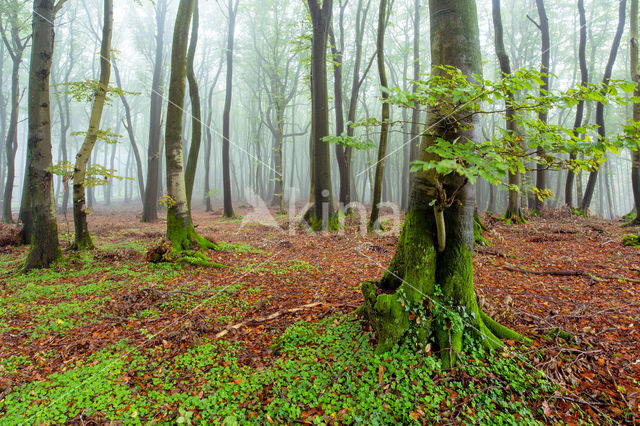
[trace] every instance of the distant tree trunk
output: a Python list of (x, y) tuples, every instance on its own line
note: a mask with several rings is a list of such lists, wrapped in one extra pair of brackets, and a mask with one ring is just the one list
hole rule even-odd
[[(334, 77), (334, 99), (336, 123), (336, 135), (341, 136), (344, 132), (343, 83), (343, 67), (344, 45), (344, 13), (347, 2), (340, 4), (339, 24), (340, 34), (340, 42), (337, 41), (333, 27), (330, 23), (329, 32), (330, 44), (332, 53)], [(339, 194), (340, 209), (345, 208), (348, 203), (344, 205), (344, 201), (348, 198), (349, 190), (350, 168), (345, 153), (345, 147), (340, 144), (336, 144), (335, 149), (340, 181)], [(360, 12), (362, 1), (359, 1), (358, 15)]]
[(147, 182), (145, 186), (145, 193), (143, 207), (142, 222), (152, 222), (158, 220), (158, 202), (160, 190), (159, 180), (161, 176), (160, 165), (161, 151), (160, 142), (161, 138), (163, 91), (163, 57), (164, 43), (165, 21), (167, 9), (167, 0), (157, 0), (155, 12), (156, 20), (156, 34), (155, 38), (156, 42), (155, 59), (150, 100), (150, 118), (148, 152)]
[(232, 98), (233, 82), (233, 53), (235, 26), (236, 16), (239, 0), (228, 0), (228, 24), (226, 60), (226, 91), (223, 115), (223, 130), (222, 153), (223, 181), (223, 209), (225, 217), (233, 217), (234, 213), (232, 205), (230, 170), (230, 143), (229, 139), (230, 135), (230, 114)]
[[(640, 96), (640, 79), (638, 59), (640, 50), (639, 45), (640, 41), (638, 38), (638, 0), (631, 0), (631, 73), (633, 81), (636, 83), (636, 89), (634, 94), (636, 97)], [(637, 149), (631, 151), (631, 156), (632, 164), (631, 171), (632, 189), (636, 214), (634, 224), (640, 224), (640, 140), (639, 142), (640, 135), (634, 135), (638, 144)], [(640, 122), (640, 103), (633, 103), (633, 122)]]
[[(130, 106), (125, 96), (120, 96), (125, 112), (125, 123), (124, 123), (131, 145), (132, 150), (136, 161), (137, 179), (140, 197), (140, 199), (144, 201), (145, 197), (144, 178), (140, 153), (136, 142), (134, 126), (132, 122)], [(112, 64), (114, 71), (117, 86), (122, 90), (122, 86), (118, 69), (115, 60), (112, 60)]]
[(207, 213), (212, 211), (210, 181), (211, 149), (212, 151), (212, 137), (211, 130), (213, 110), (213, 93), (222, 68), (222, 63), (221, 63), (213, 83), (211, 85), (209, 92), (207, 101), (208, 105), (207, 119), (205, 129), (205, 156), (204, 160), (205, 164), (204, 189), (204, 194), (206, 209)]
[[(618, 25), (604, 74), (603, 80), (604, 90), (608, 87), (617, 55), (620, 43), (624, 30), (626, 15), (626, 10), (627, 0), (620, 0)], [(585, 190), (580, 209), (587, 214), (591, 203), (598, 175), (598, 169), (590, 173)], [(598, 103), (596, 107), (596, 123), (598, 126), (598, 134), (601, 139), (605, 139), (606, 133), (604, 114), (604, 104)]]
[[(579, 54), (579, 59), (581, 75), (581, 84), (586, 85), (589, 81), (589, 77), (586, 59), (587, 24), (584, 4), (584, 0), (578, 0), (578, 8), (580, 20), (580, 31)], [(565, 188), (565, 203), (569, 208), (573, 208), (573, 190), (575, 178), (575, 173), (571, 170), (569, 170), (567, 176)], [(574, 125), (574, 130), (583, 125), (584, 110), (585, 102), (581, 100), (578, 104), (576, 114)], [(578, 156), (574, 153), (570, 153), (570, 158), (575, 160)], [(574, 134), (577, 138), (578, 134), (575, 130)]]
[(33, 233), (30, 250), (24, 266), (25, 270), (47, 267), (61, 256), (58, 238), (56, 216), (53, 195), (53, 177), (49, 168), (52, 166), (52, 154), (49, 82), (51, 66), (54, 50), (54, 26), (55, 12), (65, 1), (59, 0), (58, 5), (54, 5), (53, 0), (34, 0), (33, 19), (33, 38), (29, 77), (28, 112), (29, 133), (28, 137), (27, 172), (30, 176), (29, 182), (30, 204), (32, 217)]
[[(444, 366), (448, 369), (455, 361), (456, 353), (461, 352), (464, 329), (477, 336), (478, 340), (491, 349), (504, 346), (498, 338), (523, 339), (520, 335), (498, 324), (479, 309), (474, 293), (472, 257), (475, 200), (473, 187), (460, 176), (452, 173), (441, 182), (448, 194), (460, 189), (457, 201), (444, 214), (444, 227), (437, 226), (436, 211), (431, 204), (434, 199), (439, 177), (431, 170), (417, 172), (412, 189), (409, 209), (394, 257), (385, 275), (377, 283), (365, 282), (362, 287), (365, 300), (364, 311), (375, 331), (378, 339), (377, 353), (388, 352), (399, 342), (413, 325), (418, 344), (426, 346), (432, 336), (440, 350)], [(437, 67), (449, 65), (457, 68), (469, 78), (482, 72), (476, 4), (474, 0), (430, 0), (432, 68), (436, 74), (440, 72)], [(432, 133), (423, 137), (420, 158), (426, 162), (431, 158), (425, 150), (440, 138), (450, 141), (463, 140), (467, 143), (473, 143), (473, 133), (446, 125), (432, 126)], [(427, 308), (430, 317), (418, 321), (409, 314), (413, 307), (431, 306), (438, 305), (449, 306), (447, 315), (439, 314)], [(434, 108), (429, 111), (428, 126), (442, 119), (441, 114)], [(446, 229), (446, 248), (438, 247), (436, 240), (439, 230)], [(454, 320), (451, 316), (464, 311), (466, 315), (455, 320), (462, 327), (452, 327)], [(469, 124), (480, 124), (473, 118), (457, 117)], [(379, 292), (376, 286), (386, 291)]]
[[(10, 104), (11, 108), (9, 126), (6, 137), (5, 148), (5, 158), (7, 162), (7, 166), (6, 181), (4, 189), (2, 220), (5, 223), (13, 223), (11, 207), (13, 190), (15, 179), (15, 159), (17, 147), (17, 143), (20, 94), (19, 83), (19, 73), (24, 51), (28, 43), (30, 37), (21, 38), (17, 12), (13, 7), (9, 15), (10, 36), (6, 34), (3, 27), (3, 38), (6, 49), (12, 61), (11, 86)], [(24, 242), (28, 244), (30, 235), (26, 233)]]
[(73, 206), (74, 216), (75, 238), (72, 248), (76, 250), (92, 249), (94, 247), (88, 230), (85, 200), (86, 186), (85, 182), (86, 178), (87, 164), (97, 140), (104, 106), (106, 99), (109, 84), (111, 69), (111, 43), (113, 24), (113, 0), (104, 0), (104, 17), (100, 56), (100, 76), (95, 95), (88, 128), (84, 141), (76, 157), (73, 179)]
[[(541, 32), (542, 41), (541, 50), (541, 63), (540, 72), (544, 74), (541, 78), (543, 83), (540, 87), (540, 97), (546, 97), (549, 89), (550, 57), (550, 46), (549, 23), (544, 3), (544, 0), (536, 0), (536, 3), (540, 21), (538, 27)], [(539, 164), (536, 173), (536, 186), (539, 190), (543, 190), (547, 188), (547, 172), (544, 164)], [(536, 196), (534, 210), (540, 215), (544, 209), (544, 201)], [(548, 110), (544, 109), (538, 113), (538, 117), (541, 122), (547, 123), (548, 117)], [(537, 147), (537, 155), (542, 158), (545, 154), (543, 147)]]
[[(421, 66), (420, 51), (420, 41), (421, 33), (420, 29), (421, 25), (421, 16), (420, 14), (421, 0), (414, 0), (414, 29), (413, 52), (414, 61), (413, 63), (414, 69), (413, 78), (415, 82), (420, 79)], [(421, 113), (419, 102), (415, 102), (412, 112), (411, 136), (410, 159), (411, 163), (417, 160), (419, 154), (420, 138), (420, 129), (419, 125)], [(410, 181), (409, 187), (413, 186), (413, 180), (416, 174), (411, 172), (409, 181)], [(412, 92), (415, 94), (417, 90), (417, 84), (413, 84)]]
[[(504, 45), (503, 27), (500, 0), (492, 0), (492, 6), (495, 37), (495, 49), (500, 65), (502, 77), (511, 77), (511, 69), (510, 60)], [(509, 189), (508, 204), (504, 219), (514, 221), (521, 221), (523, 218), (520, 206), (519, 191), (514, 189)], [(514, 107), (513, 109), (514, 93), (508, 93), (505, 99), (506, 115), (506, 129), (511, 137), (517, 137), (517, 126)], [(520, 173), (516, 171), (517, 172), (509, 173), (508, 180), (509, 184), (519, 188), (521, 184)]]
[(195, 0), (192, 20), (191, 37), (187, 58), (187, 78), (189, 85), (189, 91), (191, 103), (192, 134), (185, 175), (187, 195), (187, 201), (190, 207), (191, 202), (202, 136), (201, 113), (201, 103), (197, 81), (194, 68), (194, 63), (198, 39), (199, 19), (199, 11), (198, 0)]
[(329, 144), (323, 140), (329, 133), (329, 116), (328, 93), (326, 66), (326, 55), (328, 32), (332, 14), (332, 8), (333, 0), (323, 0), (321, 6), (317, 0), (307, 0), (311, 17), (313, 29), (311, 59), (312, 113), (311, 150), (313, 186), (313, 206), (306, 216), (315, 229), (328, 229), (333, 219), (334, 215), (331, 179), (330, 154)]
[[(187, 48), (190, 23), (194, 7), (194, 0), (180, 0), (174, 28), (171, 58), (171, 71), (169, 91), (169, 99), (166, 120), (165, 143), (166, 176), (167, 190), (169, 198), (169, 206), (167, 214), (167, 227), (166, 238), (172, 242), (174, 251), (178, 253), (188, 250), (202, 248), (209, 249), (217, 246), (197, 234), (192, 222), (187, 196), (183, 161), (182, 138), (183, 117), (187, 67)], [(210, 263), (200, 252), (200, 261)], [(197, 254), (191, 253), (192, 257)]]
[(390, 8), (387, 0), (380, 0), (378, 21), (377, 40), (376, 44), (377, 48), (377, 57), (379, 80), (381, 88), (382, 102), (381, 128), (373, 191), (372, 198), (371, 213), (368, 226), (372, 229), (376, 226), (378, 220), (385, 166), (389, 131), (390, 105), (386, 101), (388, 98), (388, 84), (384, 60), (384, 41), (387, 21), (387, 17), (391, 12)]
[[(359, 0), (356, 16), (355, 52), (350, 100), (349, 101), (349, 109), (347, 115), (347, 120), (350, 124), (356, 121), (357, 109), (360, 89), (369, 70), (371, 62), (361, 77), (360, 72), (362, 58), (364, 33), (366, 28), (367, 18), (371, 0), (367, 0), (366, 5), (363, 10), (363, 0)], [(351, 177), (352, 170), (351, 166), (352, 160), (353, 148), (348, 146), (344, 148), (344, 155), (337, 160), (344, 162), (339, 167), (349, 172), (344, 176), (346, 182), (342, 182), (343, 175), (341, 175), (339, 201), (342, 206), (347, 206), (355, 196), (352, 193), (352, 186), (355, 187)], [(351, 126), (347, 126), (347, 134), (350, 138), (354, 136), (354, 128)]]

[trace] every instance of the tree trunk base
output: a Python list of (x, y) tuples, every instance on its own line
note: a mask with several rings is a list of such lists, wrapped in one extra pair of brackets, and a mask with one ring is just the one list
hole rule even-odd
[(515, 211), (508, 210), (503, 216), (498, 219), (508, 225), (524, 224), (528, 223), (527, 219), (526, 219), (521, 210)]

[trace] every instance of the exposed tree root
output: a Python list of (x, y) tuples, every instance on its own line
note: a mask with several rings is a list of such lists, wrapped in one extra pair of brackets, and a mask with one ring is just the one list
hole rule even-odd
[(474, 240), (476, 246), (491, 246), (490, 242), (483, 236), (483, 231), (487, 231), (487, 229), (478, 215), (474, 215)]
[(169, 262), (182, 262), (190, 264), (194, 266), (203, 267), (227, 267), (224, 265), (218, 264), (210, 261), (204, 253), (199, 249), (218, 250), (217, 245), (196, 234), (196, 242), (195, 249), (190, 249), (184, 248), (184, 244), (175, 249), (175, 244), (168, 239), (164, 238), (156, 244), (148, 249), (145, 258), (148, 262), (154, 263)]
[(515, 212), (508, 210), (505, 214), (497, 219), (503, 222), (508, 225), (524, 224), (529, 223), (525, 217), (520, 210)]

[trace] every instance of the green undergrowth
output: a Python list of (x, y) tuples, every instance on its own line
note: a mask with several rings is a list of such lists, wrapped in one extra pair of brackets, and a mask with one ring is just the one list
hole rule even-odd
[[(76, 254), (72, 254), (49, 269), (35, 270), (25, 273), (16, 273), (7, 275), (0, 289), (0, 332), (10, 332), (26, 334), (28, 343), (47, 334), (54, 333), (60, 335), (72, 329), (98, 321), (101, 308), (110, 300), (113, 294), (130, 292), (142, 287), (163, 287), (166, 281), (175, 279), (184, 271), (179, 265), (165, 264), (150, 264), (141, 260), (132, 262), (108, 263), (100, 259), (101, 251), (89, 251)], [(8, 319), (22, 317), (19, 328), (8, 326)]]
[(623, 244), (626, 246), (635, 247), (640, 248), (640, 236), (630, 234), (632, 235), (627, 235), (623, 237)]
[[(145, 424), (155, 421), (206, 424), (278, 424), (307, 421), (317, 424), (416, 424), (452, 421), (457, 423), (536, 424), (542, 420), (541, 403), (556, 390), (522, 356), (504, 353), (488, 355), (481, 348), (470, 350), (455, 371), (443, 372), (438, 358), (416, 350), (407, 345), (380, 356), (375, 355), (369, 333), (363, 333), (361, 324), (353, 315), (328, 318), (316, 324), (300, 322), (288, 328), (277, 340), (272, 364), (253, 368), (242, 364), (238, 359), (243, 350), (239, 344), (203, 339), (200, 344), (171, 357), (163, 345), (148, 349), (135, 348), (123, 342), (101, 351), (82, 362), (67, 366), (67, 371), (16, 388), (0, 402), (0, 414), (3, 424), (55, 424), (99, 419), (103, 422), (113, 420), (127, 424)], [(8, 369), (25, 360), (14, 359), (3, 368)]]

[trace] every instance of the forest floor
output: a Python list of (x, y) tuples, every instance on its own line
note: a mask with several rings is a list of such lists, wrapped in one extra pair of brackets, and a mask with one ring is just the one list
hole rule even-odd
[[(425, 423), (486, 422), (503, 415), (505, 420), (574, 423), (632, 423), (640, 420), (640, 250), (622, 245), (622, 235), (639, 231), (617, 223), (556, 213), (514, 227), (485, 217), (489, 247), (477, 247), (474, 262), (478, 298), (486, 311), (502, 322), (534, 339), (534, 345), (525, 348), (510, 342), (505, 353), (488, 355), (477, 349), (454, 372), (442, 372), (435, 357), (401, 349), (386, 357), (374, 357), (371, 330), (351, 314), (361, 303), (360, 282), (379, 278), (392, 257), (398, 236), (361, 235), (354, 217), (341, 235), (321, 235), (289, 230), (286, 216), (276, 218), (286, 231), (271, 226), (221, 218), (221, 212), (195, 212), (193, 217), (199, 233), (219, 243), (224, 251), (208, 252), (212, 260), (229, 268), (206, 268), (145, 262), (145, 251), (164, 235), (166, 223), (142, 224), (134, 213), (122, 210), (92, 215), (88, 223), (98, 249), (84, 253), (65, 253), (65, 260), (49, 270), (17, 274), (28, 248), (10, 245), (10, 228), (1, 227), (0, 246), (0, 418), (1, 424), (48, 423), (100, 424), (113, 419), (129, 423), (160, 421), (194, 422), (343, 423)], [(67, 245), (69, 225), (60, 219), (61, 244)]]

